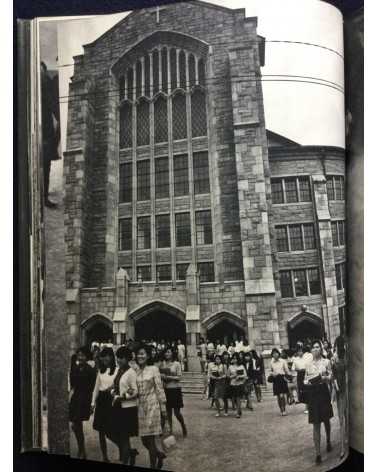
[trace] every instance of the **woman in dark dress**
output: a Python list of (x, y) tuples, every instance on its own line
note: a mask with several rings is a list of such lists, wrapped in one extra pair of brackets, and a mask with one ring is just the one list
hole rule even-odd
[(321, 438), (321, 423), (324, 423), (326, 435), (327, 447), (327, 452), (330, 452), (332, 449), (330, 437), (331, 433), (331, 429), (330, 420), (333, 416), (333, 412), (329, 387), (331, 376), (331, 365), (329, 360), (322, 357), (322, 345), (320, 341), (313, 341), (312, 346), (312, 350), (313, 360), (308, 363), (306, 367), (306, 371), (304, 383), (307, 387), (308, 396), (307, 397), (308, 401), (309, 423), (313, 425), (313, 435), (316, 454), (316, 458), (315, 463), (321, 464), (321, 454), (320, 450)]
[(83, 428), (83, 421), (88, 421), (91, 413), (91, 404), (92, 394), (96, 380), (96, 370), (86, 363), (90, 358), (90, 352), (86, 347), (80, 347), (76, 353), (76, 361), (71, 363), (70, 378), (70, 390), (69, 413), (69, 419), (78, 444), (78, 457), (86, 459), (85, 442)]
[(253, 370), (252, 374), (254, 390), (256, 395), (257, 402), (261, 402), (262, 396), (261, 389), (261, 385), (263, 385), (264, 366), (262, 358), (257, 354), (256, 350), (251, 350), (251, 354), (253, 366)]
[(98, 364), (99, 368), (97, 375), (96, 382), (92, 397), (92, 411), (94, 411), (93, 429), (98, 431), (100, 446), (104, 462), (108, 462), (106, 435), (108, 433), (110, 426), (110, 418), (112, 410), (112, 400), (111, 391), (117, 372), (115, 358), (112, 348), (106, 347), (98, 354)]

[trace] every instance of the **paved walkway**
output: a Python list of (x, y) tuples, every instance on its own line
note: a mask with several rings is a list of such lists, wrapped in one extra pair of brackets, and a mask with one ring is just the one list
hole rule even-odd
[[(325, 443), (324, 430), (322, 430), (322, 450), (323, 464), (319, 466), (314, 465), (314, 454), (312, 435), (312, 426), (308, 424), (308, 417), (303, 412), (303, 405), (288, 406), (288, 415), (284, 417), (280, 416), (275, 398), (268, 394), (261, 403), (255, 405), (255, 411), (243, 410), (242, 418), (236, 419), (232, 410), (229, 417), (216, 418), (214, 410), (209, 408), (209, 403), (198, 396), (185, 396), (183, 413), (188, 427), (188, 437), (183, 440), (178, 422), (174, 421), (174, 430), (177, 440), (177, 444), (163, 464), (165, 470), (181, 472), (193, 472), (205, 470), (209, 472), (236, 472), (245, 471), (266, 472), (325, 471), (337, 466), (339, 453), (339, 429), (336, 408), (334, 407), (335, 417), (331, 420), (333, 451), (327, 455), (325, 451)], [(92, 428), (90, 420), (85, 427), (88, 459), (102, 460), (96, 432)], [(140, 452), (136, 465), (148, 467), (147, 454), (139, 439), (135, 438), (132, 443)], [(109, 457), (112, 462), (118, 462), (118, 452), (116, 447), (109, 442)], [(76, 455), (76, 446), (71, 436), (72, 453)]]

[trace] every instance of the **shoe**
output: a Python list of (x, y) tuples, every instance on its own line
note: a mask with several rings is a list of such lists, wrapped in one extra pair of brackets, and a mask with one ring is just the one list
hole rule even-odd
[(315, 462), (317, 465), (321, 464), (322, 461), (321, 456), (322, 455), (317, 455), (315, 461)]
[(220, 413), (216, 413), (215, 416), (216, 417), (220, 417)]
[(225, 412), (224, 415), (224, 417), (228, 417), (228, 413)]
[(282, 416), (287, 416), (287, 412), (285, 410), (283, 413), (282, 411)]
[(240, 414), (236, 414), (236, 418), (240, 418), (242, 416)]
[(331, 452), (333, 449), (331, 443), (327, 443), (326, 451), (329, 452)]
[(57, 208), (58, 204), (52, 201), (47, 198), (45, 201), (45, 206), (49, 208)]
[(183, 437), (186, 438), (187, 436), (188, 435), (186, 426), (184, 424), (183, 429)]

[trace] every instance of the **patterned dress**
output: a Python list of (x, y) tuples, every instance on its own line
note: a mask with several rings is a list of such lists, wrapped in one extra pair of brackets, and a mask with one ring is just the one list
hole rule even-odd
[(159, 370), (156, 366), (146, 366), (142, 369), (138, 370), (137, 375), (137, 383), (139, 399), (138, 408), (139, 434), (141, 436), (159, 435), (162, 433), (161, 420), (161, 409), (165, 409), (166, 403), (166, 398), (163, 387)]

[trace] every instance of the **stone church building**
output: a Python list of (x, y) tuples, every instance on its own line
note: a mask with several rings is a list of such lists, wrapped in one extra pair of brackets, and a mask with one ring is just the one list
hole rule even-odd
[(304, 337), (325, 335), (332, 341), (344, 328), (345, 292), (344, 149), (325, 146), (302, 146), (265, 128), (261, 70), (265, 60), (265, 40), (257, 34), (257, 17), (246, 18), (244, 9), (230, 9), (198, 1), (134, 11), (92, 43), (84, 46), (84, 54), (74, 58), (74, 73), (71, 80), (68, 113), (67, 148), (64, 158), (65, 196), (66, 302), (71, 348), (96, 340), (113, 339), (118, 345), (128, 339), (180, 339), (186, 343), (189, 357), (193, 356), (200, 336), (228, 341), (244, 336), (260, 352), (276, 346), (288, 347)]

